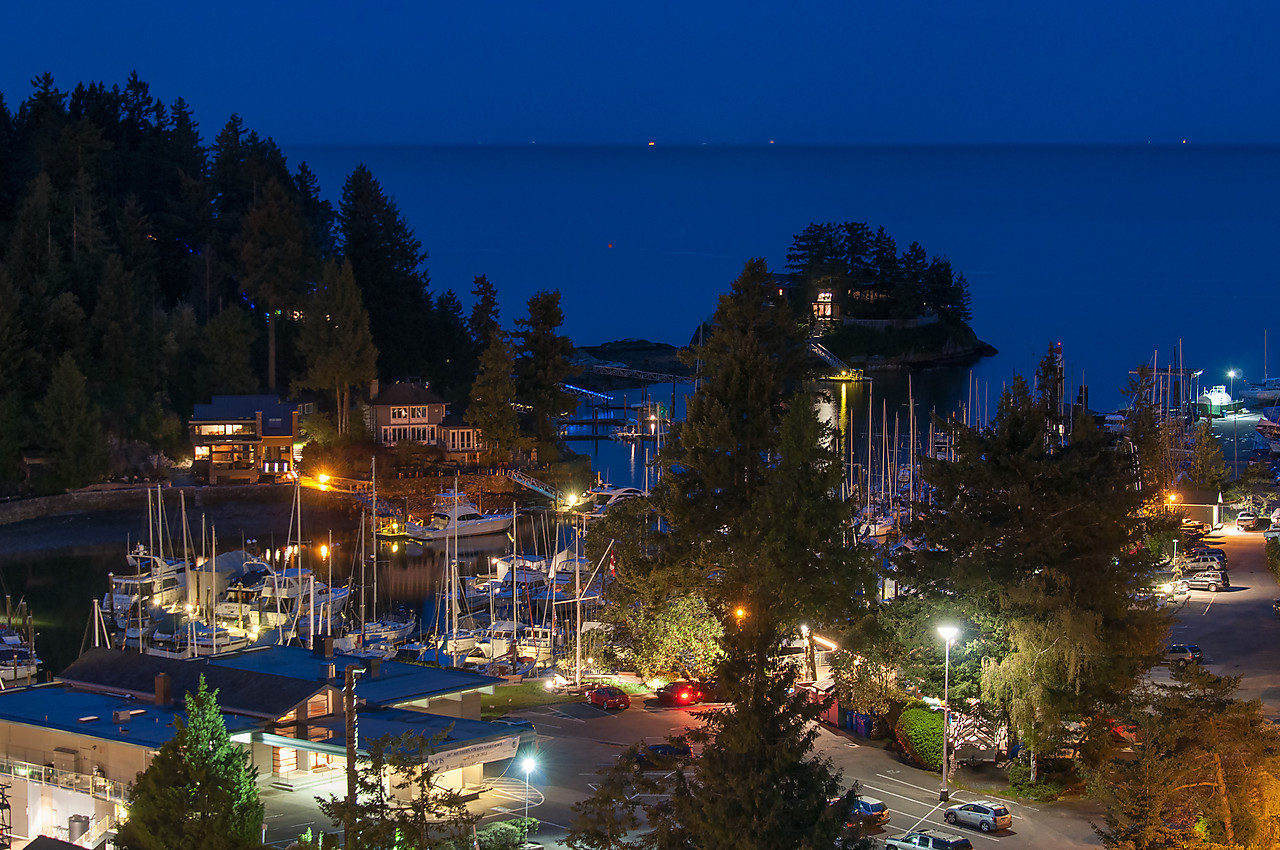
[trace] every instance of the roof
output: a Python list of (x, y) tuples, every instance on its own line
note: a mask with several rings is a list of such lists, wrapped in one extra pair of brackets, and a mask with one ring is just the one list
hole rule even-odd
[(163, 672), (170, 675), (174, 705), (181, 706), (186, 693), (197, 691), (200, 675), (204, 676), (210, 689), (217, 689), (219, 706), (231, 713), (271, 719), (281, 717), (330, 683), (320, 679), (318, 663), (309, 666), (309, 676), (280, 675), (264, 670), (246, 670), (214, 664), (221, 659), (185, 659), (168, 658), (121, 650), (99, 648), (89, 650), (62, 672), (58, 679), (71, 685), (132, 695), (149, 702), (153, 699), (156, 675)]
[[(501, 678), (482, 675), (462, 670), (431, 667), (388, 660), (381, 663), (377, 677), (367, 673), (360, 678), (357, 690), (359, 697), (372, 706), (392, 707), (416, 700), (449, 695), (493, 686), (504, 682)], [(277, 678), (287, 678), (316, 683), (322, 665), (334, 664), (336, 675), (329, 683), (339, 688), (343, 687), (345, 670), (348, 665), (367, 666), (366, 659), (338, 655), (328, 659), (302, 647), (270, 646), (250, 649), (241, 652), (212, 659), (207, 662), (211, 668), (226, 668), (259, 675), (272, 674)]]
[(254, 421), (261, 412), (264, 436), (290, 436), (293, 432), (293, 416), (297, 409), (296, 405), (283, 403), (274, 395), (214, 395), (210, 404), (196, 404), (190, 422)]
[[(176, 705), (160, 707), (119, 694), (97, 693), (73, 689), (65, 685), (47, 684), (37, 686), (0, 691), (0, 720), (62, 731), (103, 740), (108, 740), (156, 749), (168, 741), (175, 734), (174, 717), (186, 718), (186, 712)], [(258, 728), (257, 721), (224, 713), (223, 720), (232, 735)], [(128, 722), (121, 724), (113, 720), (113, 713), (120, 710), (135, 712)]]
[(72, 843), (63, 841), (59, 839), (41, 835), (34, 839), (26, 845), (26, 850), (63, 850), (63, 848), (75, 848), (78, 850), (82, 846)]
[[(359, 713), (359, 739), (365, 751), (367, 743), (387, 735), (398, 736), (408, 732), (418, 733), (434, 740), (433, 749), (438, 752), (493, 740), (525, 737), (521, 729), (504, 724), (458, 718), (405, 709), (389, 709), (375, 710), (361, 709)], [(330, 717), (311, 722), (311, 734), (322, 728), (329, 734), (325, 743), (345, 748), (346, 742), (344, 716)]]
[(377, 397), (371, 401), (371, 405), (382, 406), (440, 405), (447, 403), (430, 389), (421, 385), (409, 383), (397, 383), (385, 388), (380, 388)]

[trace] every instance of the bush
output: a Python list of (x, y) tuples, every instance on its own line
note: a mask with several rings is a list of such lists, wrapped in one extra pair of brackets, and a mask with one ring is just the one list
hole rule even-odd
[(1270, 571), (1280, 580), (1280, 538), (1270, 538), (1266, 540), (1265, 549), (1267, 564)]
[(927, 769), (940, 771), (942, 766), (943, 726), (943, 713), (929, 708), (922, 703), (917, 703), (904, 708), (895, 727), (896, 737), (908, 756)]
[(1030, 780), (1030, 760), (1024, 753), (1011, 763), (1008, 771), (1011, 794), (1018, 797), (1048, 802), (1054, 800), (1061, 796), (1065, 789), (1065, 785), (1054, 778), (1059, 772), (1054, 770), (1053, 760), (1042, 760), (1038, 763), (1037, 780), (1033, 785)]

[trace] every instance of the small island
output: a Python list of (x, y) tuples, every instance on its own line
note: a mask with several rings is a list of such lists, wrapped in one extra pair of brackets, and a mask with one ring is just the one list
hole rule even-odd
[(961, 364), (998, 353), (995, 348), (978, 339), (971, 327), (970, 292), (964, 275), (956, 272), (946, 257), (929, 256), (917, 241), (901, 252), (882, 226), (874, 231), (864, 222), (810, 224), (803, 232), (795, 236), (786, 258), (789, 272), (775, 274), (781, 295), (785, 295), (802, 321), (807, 319), (825, 347), (853, 366), (873, 370)]

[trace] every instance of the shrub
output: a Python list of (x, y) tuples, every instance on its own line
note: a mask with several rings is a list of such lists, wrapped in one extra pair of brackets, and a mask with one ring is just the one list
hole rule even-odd
[(1036, 783), (1030, 782), (1030, 760), (1024, 753), (1010, 764), (1008, 772), (1011, 792), (1014, 796), (1048, 802), (1057, 799), (1065, 790), (1064, 784), (1051, 777), (1051, 772), (1055, 773), (1052, 760), (1041, 760), (1038, 766), (1038, 774)]
[(927, 769), (940, 771), (942, 766), (943, 722), (943, 713), (929, 708), (921, 703), (904, 708), (895, 727), (895, 734), (908, 756)]
[(1265, 544), (1265, 550), (1268, 568), (1280, 581), (1280, 538), (1268, 538)]

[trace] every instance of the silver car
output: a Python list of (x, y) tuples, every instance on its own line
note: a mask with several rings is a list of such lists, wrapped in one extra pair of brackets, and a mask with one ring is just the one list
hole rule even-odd
[(1012, 816), (1006, 805), (996, 801), (984, 800), (950, 806), (943, 815), (947, 823), (975, 827), (985, 833), (1010, 828), (1012, 824)]

